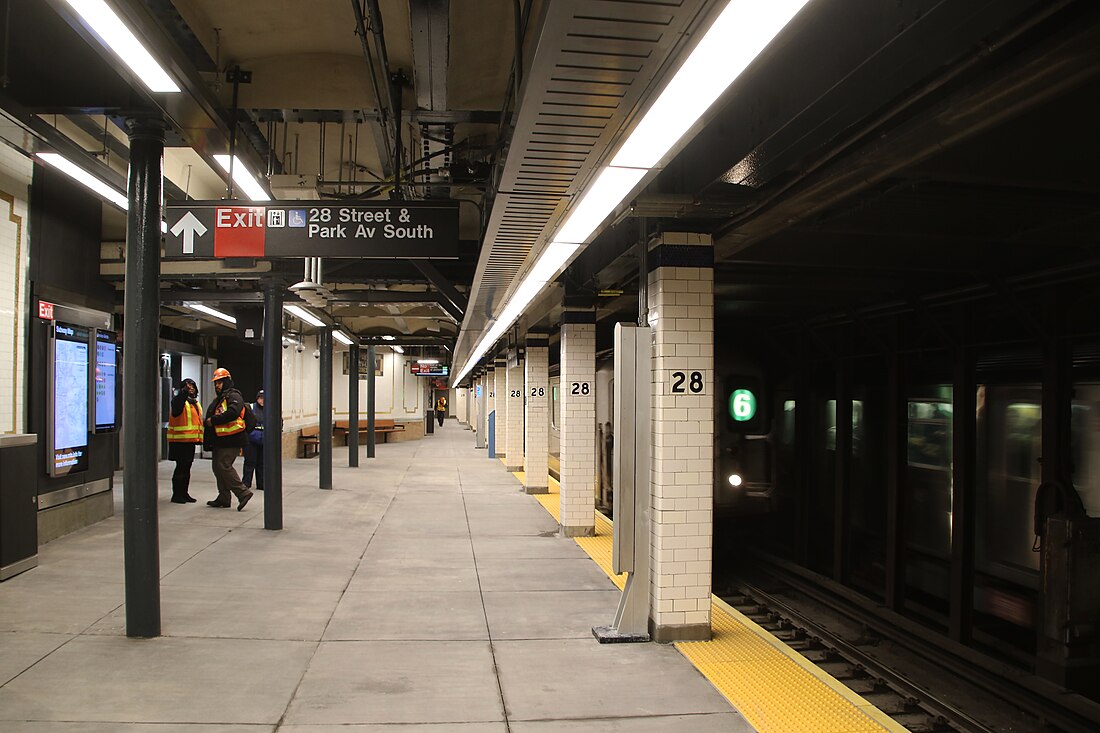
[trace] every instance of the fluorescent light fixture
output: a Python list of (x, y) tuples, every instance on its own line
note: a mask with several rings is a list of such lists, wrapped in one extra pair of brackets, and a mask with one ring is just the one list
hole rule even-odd
[(418, 359), (417, 362), (419, 364), (425, 364), (430, 365), (439, 364), (439, 360), (435, 359)]
[(404, 354), (404, 350), (402, 346), (394, 344), (389, 347), (395, 352), (399, 354)]
[(337, 340), (346, 345), (350, 345), (354, 342), (340, 330), (333, 331), (333, 337)]
[(58, 153), (41, 152), (36, 154), (39, 159), (57, 169), (83, 185), (111, 203), (124, 210), (129, 209), (126, 194), (119, 191), (87, 171), (73, 163)]
[(669, 151), (806, 4), (809, 0), (732, 0), (718, 17), (629, 136), (612, 161), (611, 166), (654, 168)]
[(731, 0), (624, 142), (608, 166), (604, 167), (553, 236), (547, 247), (485, 333), (454, 381), (458, 383), (516, 319), (558, 271), (592, 235), (604, 220), (667, 154), (699, 119), (810, 0)]
[(392, 335), (385, 335), (381, 336), (382, 340), (388, 341), (392, 341), (396, 340), (396, 337)]
[(314, 327), (322, 327), (326, 324), (311, 313), (300, 306), (292, 304), (284, 305), (284, 309), (302, 321)]
[[(251, 201), (267, 201), (271, 198), (249, 171), (238, 156), (234, 156), (232, 176), (235, 184)], [(226, 154), (219, 154), (213, 156), (216, 161), (225, 172), (229, 174), (230, 162), (230, 156)]]
[(102, 0), (67, 0), (68, 4), (75, 10), (107, 47), (111, 49), (119, 58), (152, 92), (163, 93), (178, 93), (180, 89), (137, 38), (108, 5)]
[(571, 212), (563, 225), (553, 236), (552, 241), (557, 242), (583, 244), (589, 239), (599, 225), (645, 176), (649, 170), (641, 168), (607, 167), (598, 176), (595, 181), (587, 190), (576, 207)]
[(574, 253), (579, 249), (580, 245), (567, 242), (552, 241), (545, 249), (528, 274), (525, 280), (548, 283)]
[(236, 325), (236, 318), (226, 313), (200, 303), (186, 303), (187, 307), (213, 317), (227, 322)]

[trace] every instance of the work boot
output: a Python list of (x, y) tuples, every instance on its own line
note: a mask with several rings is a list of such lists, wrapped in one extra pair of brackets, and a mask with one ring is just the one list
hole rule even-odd
[(238, 504), (237, 511), (241, 511), (253, 496), (253, 491), (249, 491), (238, 498)]
[(188, 498), (178, 495), (173, 495), (170, 501), (173, 503), (188, 503)]
[(224, 502), (221, 501), (220, 496), (219, 498), (212, 500), (206, 502), (208, 506), (218, 508), (229, 508), (230, 504), (228, 501)]

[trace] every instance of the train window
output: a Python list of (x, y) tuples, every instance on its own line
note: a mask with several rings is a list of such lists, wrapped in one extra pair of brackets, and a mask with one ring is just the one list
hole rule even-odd
[(950, 468), (951, 460), (951, 442), (952, 438), (951, 425), (953, 406), (949, 403), (908, 401), (908, 448), (907, 455), (908, 465), (937, 470), (945, 470)]
[[(852, 455), (861, 455), (863, 424), (863, 402), (855, 399), (852, 404)], [(826, 406), (826, 451), (836, 451), (836, 400), (828, 400)]]
[(551, 409), (551, 420), (552, 426), (556, 429), (560, 429), (560, 407), (559, 386), (556, 385), (551, 388), (551, 400), (552, 404)]
[(795, 440), (796, 400), (785, 400), (783, 405), (780, 440), (782, 445), (787, 446), (794, 446)]
[(1100, 384), (1076, 383), (1074, 387), (1075, 398), (1072, 407), (1071, 419), (1072, 477), (1073, 483), (1081, 498), (1087, 514), (1091, 517), (1100, 517)]

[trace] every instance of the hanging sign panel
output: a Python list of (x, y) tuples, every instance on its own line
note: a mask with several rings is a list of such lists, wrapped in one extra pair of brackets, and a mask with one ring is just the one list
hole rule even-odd
[(372, 201), (335, 203), (304, 201), (273, 202), (255, 206), (245, 202), (207, 201), (166, 205), (167, 232), (164, 236), (165, 259), (196, 258), (271, 258), (286, 257), (458, 259), (458, 201)]

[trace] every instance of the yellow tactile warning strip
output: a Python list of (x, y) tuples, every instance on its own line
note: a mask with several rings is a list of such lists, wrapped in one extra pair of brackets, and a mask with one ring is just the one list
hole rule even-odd
[[(905, 733), (906, 729), (726, 603), (712, 595), (712, 640), (705, 642), (682, 642), (675, 645), (760, 733)], [(621, 590), (626, 576), (613, 574), (611, 566), (613, 524), (608, 518), (597, 512), (595, 518), (595, 537), (573, 538)], [(548, 512), (560, 521), (560, 485), (550, 477), (550, 493), (534, 496)], [(523, 482), (523, 474), (516, 472), (515, 476)]]

